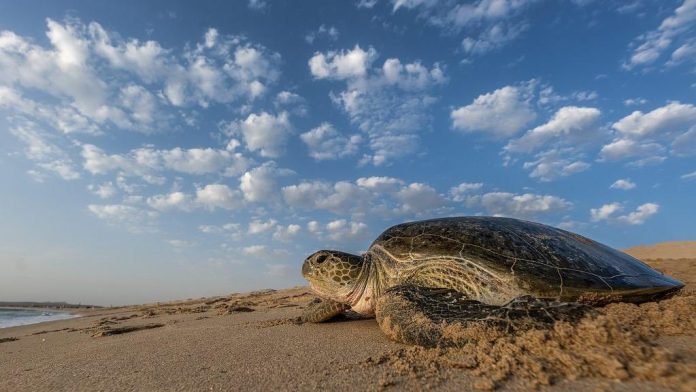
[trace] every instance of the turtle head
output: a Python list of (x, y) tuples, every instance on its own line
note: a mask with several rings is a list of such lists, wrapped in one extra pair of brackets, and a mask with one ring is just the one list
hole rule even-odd
[(349, 297), (355, 289), (360, 277), (364, 262), (363, 257), (339, 251), (321, 250), (309, 256), (304, 262), (302, 269), (302, 276), (309, 281), (312, 288), (318, 295), (338, 302), (346, 303), (350, 301)]

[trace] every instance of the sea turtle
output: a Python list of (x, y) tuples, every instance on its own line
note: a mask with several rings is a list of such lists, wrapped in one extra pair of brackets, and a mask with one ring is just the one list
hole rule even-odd
[(574, 233), (537, 223), (510, 218), (477, 216), (444, 218), (412, 222), (396, 225), (383, 232), (362, 256), (337, 251), (321, 250), (309, 256), (302, 265), (302, 273), (319, 299), (309, 305), (300, 318), (300, 322), (323, 322), (349, 309), (360, 314), (375, 316), (382, 330), (393, 339), (407, 343), (429, 346), (458, 344), (458, 340), (447, 329), (447, 325), (482, 323), (515, 330), (531, 326), (550, 325), (559, 320), (577, 320), (595, 305), (618, 301), (639, 303), (668, 297), (683, 287), (682, 283), (655, 270), (631, 256)]

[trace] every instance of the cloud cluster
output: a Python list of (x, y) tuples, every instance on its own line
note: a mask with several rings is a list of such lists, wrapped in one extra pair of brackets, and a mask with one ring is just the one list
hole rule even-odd
[(411, 154), (417, 150), (420, 138), (420, 133), (429, 128), (430, 118), (428, 110), (436, 100), (429, 93), (435, 86), (444, 84), (447, 80), (439, 63), (429, 68), (417, 61), (403, 64), (398, 58), (389, 58), (379, 67), (372, 66), (378, 55), (377, 51), (371, 47), (366, 50), (357, 45), (353, 49), (340, 51), (316, 52), (308, 63), (311, 74), (315, 79), (340, 81), (345, 83), (345, 90), (331, 94), (332, 101), (346, 112), (353, 124), (366, 134), (371, 152), (364, 157), (363, 161), (378, 165), (383, 165), (395, 159)]
[[(0, 31), (0, 66), (5, 71), (0, 77), (0, 107), (13, 110), (38, 121), (43, 121), (64, 132), (85, 132), (94, 133), (111, 127), (147, 132), (160, 130), (169, 124), (164, 107), (194, 105), (205, 107), (213, 103), (228, 103), (237, 100), (252, 100), (262, 95), (268, 86), (278, 80), (280, 56), (239, 37), (222, 36), (214, 28), (207, 31), (202, 42), (178, 52), (164, 48), (156, 41), (123, 40), (118, 34), (108, 32), (97, 22), (85, 24), (73, 19), (63, 23), (47, 19), (47, 33), (51, 46), (44, 47), (10, 31)], [(52, 103), (34, 101), (28, 97), (35, 89), (54, 98)], [(7, 105), (8, 101), (19, 105)]]
[(600, 152), (600, 158), (610, 161), (621, 160), (632, 160), (633, 164), (640, 165), (651, 163), (659, 163), (665, 160), (670, 153), (679, 156), (687, 156), (696, 154), (696, 150), (693, 146), (696, 139), (696, 106), (677, 102), (672, 102), (648, 112), (635, 111), (612, 124), (612, 128), (615, 132), (614, 139), (609, 143), (603, 146)]
[(693, 23), (696, 22), (696, 0), (685, 0), (670, 16), (663, 20), (657, 29), (650, 31), (639, 36), (636, 40), (635, 46), (630, 57), (623, 65), (625, 69), (648, 66), (654, 63), (667, 51), (674, 47), (674, 42), (682, 42), (682, 44), (672, 52), (669, 63), (674, 64), (689, 60), (693, 61), (695, 52), (691, 36)]
[(463, 33), (461, 47), (465, 53), (473, 55), (481, 55), (500, 48), (516, 40), (527, 29), (528, 24), (521, 15), (522, 11), (539, 1), (535, 0), (479, 0), (467, 3), (450, 0), (441, 1), (431, 0), (392, 0), (394, 12), (400, 9), (413, 9), (417, 11), (419, 16), (430, 24), (439, 27), (448, 32)]

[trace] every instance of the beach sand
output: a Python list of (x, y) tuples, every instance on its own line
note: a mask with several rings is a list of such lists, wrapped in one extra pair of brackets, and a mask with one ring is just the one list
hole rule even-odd
[(633, 248), (626, 251), (688, 284), (681, 294), (665, 301), (640, 305), (611, 304), (576, 325), (559, 323), (551, 330), (528, 331), (512, 337), (490, 330), (468, 330), (477, 339), (459, 349), (427, 349), (399, 344), (388, 340), (374, 320), (348, 317), (329, 323), (296, 325), (293, 320), (313, 297), (306, 287), (238, 294), (222, 297), (87, 311), (82, 318), (0, 329), (0, 391), (84, 390), (116, 391), (133, 390), (453, 390), (463, 390), (622, 391), (696, 391), (696, 242)]

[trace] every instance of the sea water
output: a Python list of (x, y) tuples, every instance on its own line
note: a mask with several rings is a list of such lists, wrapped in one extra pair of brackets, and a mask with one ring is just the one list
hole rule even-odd
[(41, 322), (73, 318), (78, 316), (66, 312), (49, 310), (43, 310), (19, 308), (0, 308), (0, 328), (39, 323)]

